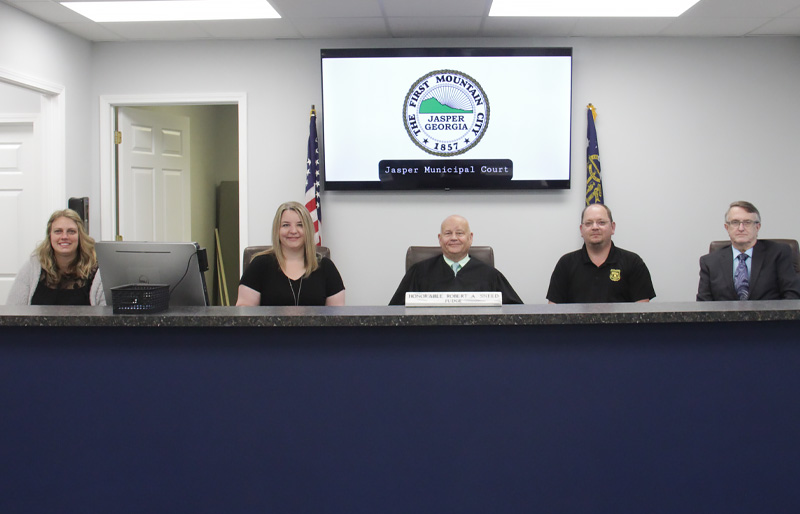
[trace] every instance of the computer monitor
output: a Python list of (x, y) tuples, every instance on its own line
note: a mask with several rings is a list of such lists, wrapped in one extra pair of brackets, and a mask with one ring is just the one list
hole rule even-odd
[(204, 272), (208, 267), (204, 249), (200, 249), (198, 243), (188, 242), (140, 242), (118, 241), (97, 241), (95, 248), (107, 303), (112, 304), (112, 287), (134, 284), (167, 284), (170, 289), (170, 306), (204, 306), (209, 304)]

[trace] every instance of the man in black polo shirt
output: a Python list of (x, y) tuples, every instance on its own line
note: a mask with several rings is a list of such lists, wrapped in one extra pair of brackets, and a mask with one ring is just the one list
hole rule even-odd
[(560, 258), (552, 274), (547, 296), (549, 303), (596, 303), (619, 302), (648, 302), (656, 296), (648, 268), (637, 254), (616, 247), (610, 239), (616, 230), (610, 209), (603, 204), (593, 204), (586, 207), (582, 213), (580, 231), (585, 243), (581, 249), (567, 254)]

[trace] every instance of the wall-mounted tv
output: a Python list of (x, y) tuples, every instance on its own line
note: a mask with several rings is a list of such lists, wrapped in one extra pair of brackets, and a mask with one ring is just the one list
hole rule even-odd
[(321, 49), (322, 105), (321, 165), (325, 190), (569, 189), (572, 88), (572, 48), (417, 48), (411, 49)]

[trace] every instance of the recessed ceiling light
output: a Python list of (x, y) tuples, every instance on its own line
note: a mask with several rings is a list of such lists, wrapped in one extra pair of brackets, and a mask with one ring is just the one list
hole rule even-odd
[(489, 16), (518, 16), (541, 17), (677, 17), (700, 0), (493, 0)]
[(100, 1), (62, 2), (62, 5), (96, 22), (131, 22), (154, 21), (188, 21), (279, 18), (281, 17), (266, 0), (147, 0), (145, 1)]

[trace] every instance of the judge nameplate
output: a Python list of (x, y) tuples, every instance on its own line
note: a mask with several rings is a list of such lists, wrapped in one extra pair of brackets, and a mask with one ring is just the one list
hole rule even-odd
[(501, 292), (492, 292), (479, 291), (475, 292), (406, 292), (405, 305), (408, 307), (441, 307), (464, 306), (502, 306), (502, 296)]

